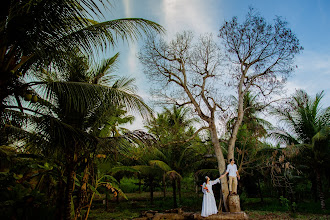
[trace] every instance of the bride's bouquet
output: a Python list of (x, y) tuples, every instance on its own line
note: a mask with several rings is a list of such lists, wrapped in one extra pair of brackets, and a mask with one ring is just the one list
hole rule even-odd
[(208, 187), (206, 186), (201, 185), (203, 188), (204, 189), (208, 192), (209, 192)]

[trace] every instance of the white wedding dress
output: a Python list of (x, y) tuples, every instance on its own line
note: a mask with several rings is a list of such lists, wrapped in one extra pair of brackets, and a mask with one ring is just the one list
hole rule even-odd
[[(203, 187), (202, 190), (204, 194), (203, 197), (202, 209), (201, 216), (204, 217), (208, 217), (208, 216), (213, 214), (217, 214), (218, 210), (217, 209), (216, 203), (213, 192), (212, 188), (212, 184), (213, 185), (220, 182), (220, 181), (221, 180), (217, 179), (213, 181), (209, 181), (209, 184), (203, 183)], [(208, 189), (208, 193), (207, 190), (203, 188), (205, 188), (205, 185)]]

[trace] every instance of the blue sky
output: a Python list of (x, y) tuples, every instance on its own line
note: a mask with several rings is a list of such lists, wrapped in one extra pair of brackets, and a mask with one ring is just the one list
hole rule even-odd
[[(313, 96), (318, 92), (325, 90), (325, 96), (323, 100), (323, 107), (330, 106), (330, 1), (326, 0), (114, 0), (111, 12), (106, 14), (106, 20), (128, 17), (137, 17), (151, 20), (160, 24), (166, 29), (166, 36), (170, 38), (175, 34), (184, 30), (190, 30), (194, 32), (196, 36), (205, 33), (213, 33), (216, 37), (220, 27), (224, 20), (229, 20), (236, 15), (241, 22), (247, 13), (250, 6), (258, 10), (270, 23), (276, 16), (280, 16), (289, 23), (289, 26), (299, 39), (304, 51), (296, 57), (296, 63), (299, 67), (288, 81), (286, 86), (288, 95), (298, 89), (303, 89)], [(114, 55), (116, 51), (121, 53), (119, 67), (117, 75), (133, 77), (137, 79), (138, 94), (143, 97), (148, 103), (151, 97), (148, 88), (146, 78), (143, 73), (142, 68), (136, 56), (139, 50), (142, 41), (134, 43), (124, 44), (108, 52), (105, 56)], [(133, 128), (142, 128), (142, 123), (139, 118)]]

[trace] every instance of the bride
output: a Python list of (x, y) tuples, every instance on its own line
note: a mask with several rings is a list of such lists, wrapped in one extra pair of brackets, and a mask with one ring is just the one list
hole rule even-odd
[(213, 185), (220, 182), (220, 179), (223, 177), (220, 177), (215, 180), (211, 181), (209, 177), (207, 175), (206, 178), (206, 182), (203, 183), (202, 188), (202, 192), (204, 193), (203, 198), (202, 209), (201, 216), (204, 217), (208, 217), (208, 216), (213, 214), (217, 214), (218, 210), (217, 209), (216, 203), (213, 192), (212, 188), (212, 184)]

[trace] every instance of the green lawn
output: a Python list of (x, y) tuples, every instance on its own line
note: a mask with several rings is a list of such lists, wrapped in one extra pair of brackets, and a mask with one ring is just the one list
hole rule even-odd
[[(154, 203), (150, 204), (149, 195), (148, 191), (142, 193), (127, 193), (128, 200), (122, 199), (121, 198), (118, 204), (113, 198), (109, 203), (108, 211), (105, 210), (105, 206), (103, 203), (101, 198), (94, 200), (89, 219), (93, 220), (112, 219), (131, 219), (137, 217), (139, 217), (142, 211), (151, 210), (162, 212), (163, 211), (172, 208), (173, 201), (170, 192), (168, 192), (166, 198), (163, 198), (163, 194), (157, 191), (154, 195)], [(330, 211), (329, 207), (324, 213), (320, 208), (318, 203), (310, 202), (305, 201), (297, 204), (297, 212), (295, 213), (285, 210), (285, 207), (282, 207), (279, 200), (271, 198), (265, 198), (263, 203), (261, 203), (259, 198), (248, 198), (243, 200), (242, 209), (249, 215), (250, 219), (330, 219)], [(202, 194), (188, 193), (184, 193), (181, 202), (179, 205), (184, 211), (195, 212), (200, 212), (202, 200)], [(330, 199), (326, 201), (330, 205)]]
[[(102, 200), (95, 200), (90, 215), (90, 219), (130, 219), (139, 216), (142, 211), (150, 210), (161, 211), (167, 210), (173, 208), (173, 200), (169, 191), (166, 197), (164, 200), (162, 192), (154, 192), (154, 202), (152, 205), (150, 202), (150, 194), (147, 192), (142, 192), (141, 194), (137, 193), (127, 193), (128, 200), (120, 199), (120, 202), (117, 204), (115, 200), (111, 200), (108, 210), (109, 211), (105, 211), (105, 205), (102, 204)], [(201, 206), (202, 198), (201, 194), (197, 195), (193, 193), (183, 195), (182, 202), (178, 204), (182, 207), (184, 211), (199, 211)]]

